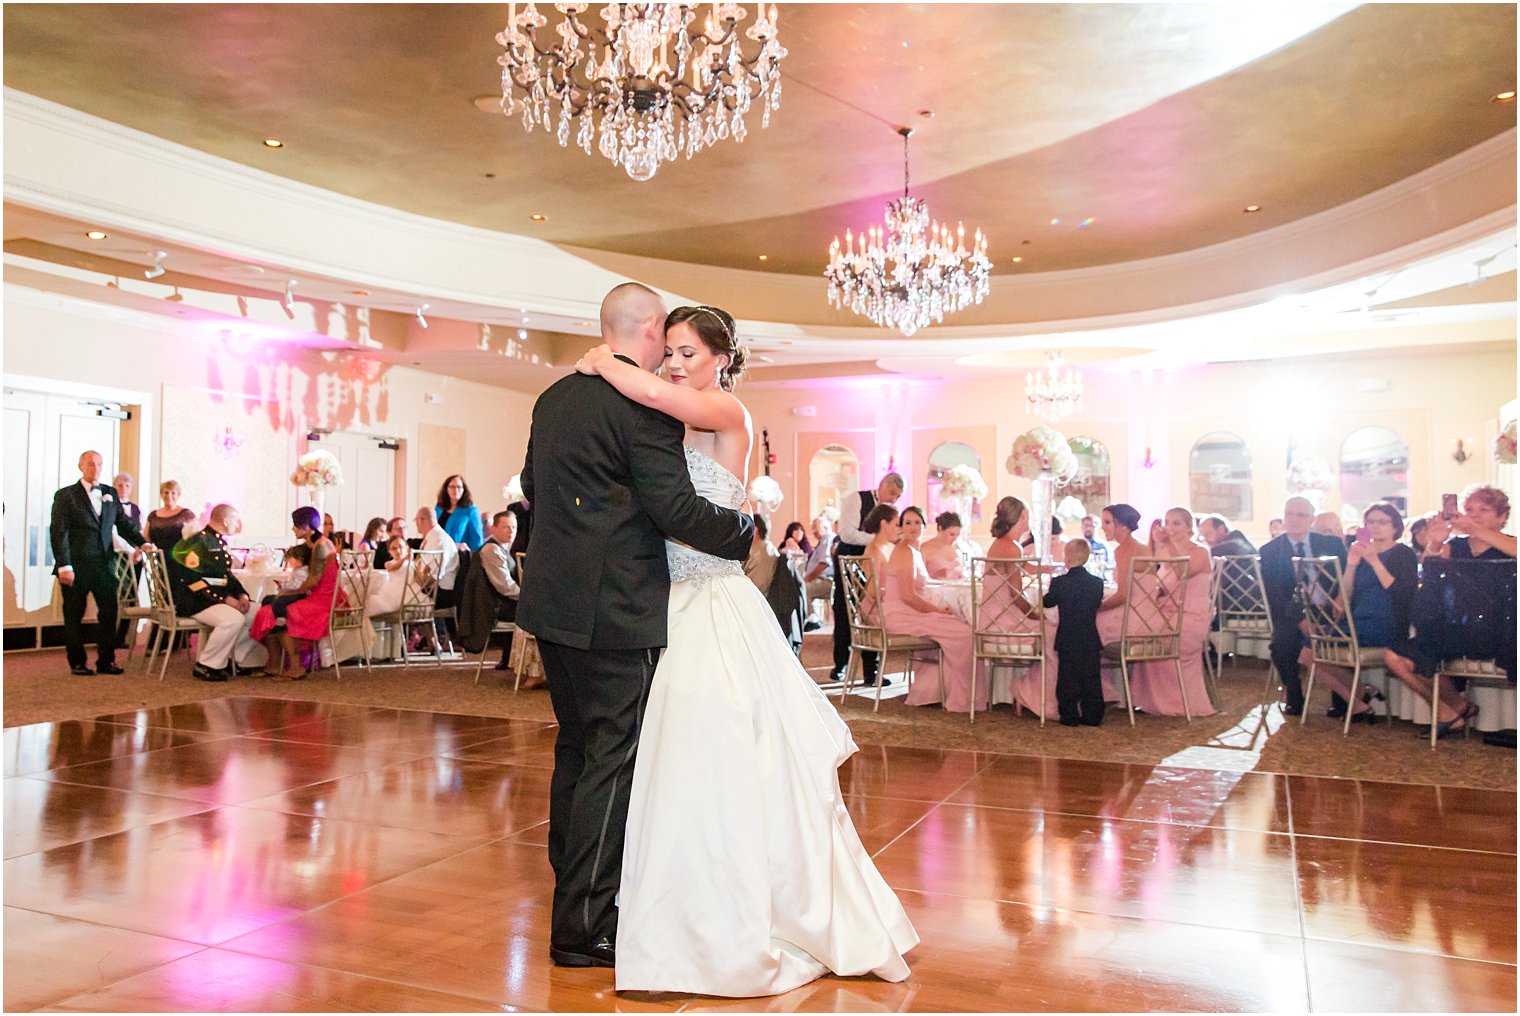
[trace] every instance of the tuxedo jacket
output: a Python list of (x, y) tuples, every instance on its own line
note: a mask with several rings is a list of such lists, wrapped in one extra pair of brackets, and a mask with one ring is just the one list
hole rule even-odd
[(55, 575), (62, 567), (71, 566), (78, 573), (85, 569), (97, 568), (112, 560), (113, 549), (112, 534), (113, 530), (134, 547), (141, 546), (145, 541), (140, 531), (122, 510), (118, 494), (114, 487), (101, 484), (95, 485), (102, 495), (101, 511), (97, 515), (82, 484), (77, 481), (57, 491), (53, 500), (50, 529)]
[[(1270, 610), (1277, 628), (1284, 622), (1297, 623), (1299, 608), (1295, 608), (1293, 594), (1296, 583), (1291, 562), (1295, 554), (1287, 534), (1283, 533), (1264, 544), (1259, 555), (1263, 582), (1265, 586)], [(1347, 561), (1347, 548), (1344, 539), (1311, 532), (1307, 538), (1311, 557), (1337, 556), (1343, 571)]]
[(673, 418), (633, 402), (599, 376), (573, 373), (551, 386), (535, 403), (522, 481), (524, 495), (533, 507), (534, 531), (524, 564), (516, 624), (546, 641), (582, 650), (620, 650), (662, 647), (666, 644), (669, 579), (664, 542), (666, 537), (734, 562), (746, 559), (754, 532), (750, 516), (711, 504), (694, 493), (683, 449), (684, 426)]
[(1060, 611), (1054, 647), (1060, 652), (1086, 647), (1099, 648), (1100, 642), (1096, 619), (1105, 593), (1102, 579), (1082, 567), (1052, 578), (1043, 600), (1043, 606), (1048, 609), (1055, 608)]

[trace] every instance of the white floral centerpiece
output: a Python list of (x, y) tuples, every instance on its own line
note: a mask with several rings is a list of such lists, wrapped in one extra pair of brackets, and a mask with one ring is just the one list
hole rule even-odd
[(296, 486), (316, 489), (339, 486), (343, 481), (341, 466), (335, 457), (328, 451), (320, 449), (306, 453), (298, 460), (298, 464), (291, 476), (291, 482)]
[(526, 500), (521, 483), (521, 473), (513, 475), (503, 489), (503, 495), (508, 505)]
[(1311, 496), (1317, 507), (1319, 499), (1335, 485), (1335, 477), (1325, 459), (1318, 455), (1311, 454), (1296, 457), (1288, 469), (1286, 480), (1288, 492), (1294, 495)]
[(977, 469), (967, 464), (958, 464), (949, 468), (944, 475), (940, 491), (941, 497), (961, 503), (984, 499), (988, 492), (987, 484)]
[(1495, 439), (1494, 456), (1498, 463), (1508, 465), (1517, 464), (1517, 421), (1511, 420)]
[(762, 474), (754, 477), (748, 487), (748, 495), (760, 514), (768, 516), (779, 508), (783, 500), (783, 495), (780, 485), (771, 476)]
[(1065, 436), (1042, 423), (1016, 439), (1005, 466), (1010, 474), (1032, 480), (1043, 475), (1050, 475), (1059, 483), (1068, 481), (1076, 474), (1079, 464)]

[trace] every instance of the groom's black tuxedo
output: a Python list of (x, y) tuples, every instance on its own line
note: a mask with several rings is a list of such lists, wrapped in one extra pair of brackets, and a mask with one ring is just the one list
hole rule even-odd
[(569, 374), (543, 393), (535, 404), (522, 486), (533, 513), (534, 531), (524, 565), (516, 624), (537, 637), (559, 728), (551, 786), (549, 856), (556, 877), (550, 951), (556, 962), (578, 965), (607, 961), (616, 936), (616, 906), (624, 833), (640, 725), (659, 648), (666, 644), (669, 583), (664, 541), (667, 537), (736, 562), (747, 557), (754, 529), (750, 516), (715, 506), (695, 495), (682, 449), (683, 427), (677, 420), (629, 400), (599, 376)]
[(115, 488), (97, 484), (94, 488), (101, 493), (101, 509), (97, 513), (82, 482), (76, 482), (56, 492), (52, 505), (50, 534), (56, 574), (62, 567), (73, 567), (74, 583), (62, 587), (65, 647), (70, 667), (86, 666), (82, 624), (89, 596), (95, 596), (97, 615), (96, 635), (98, 664), (112, 665), (116, 642), (116, 579), (113, 569), (113, 530), (134, 546), (140, 546), (146, 541), (123, 512)]

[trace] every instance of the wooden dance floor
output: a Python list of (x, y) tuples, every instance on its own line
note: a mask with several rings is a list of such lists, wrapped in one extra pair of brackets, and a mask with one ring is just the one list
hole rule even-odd
[(909, 957), (913, 977), (901, 984), (832, 976), (772, 1000), (613, 994), (611, 971), (556, 969), (546, 959), (551, 877), (545, 850), (553, 727), (541, 723), (245, 697), (4, 731), (4, 1002), (7, 1010), (369, 1011), (604, 1010), (1514, 1010), (1516, 998), (1516, 804), (1514, 795), (1487, 791), (869, 746), (842, 769), (842, 782), (861, 836), (924, 939)]

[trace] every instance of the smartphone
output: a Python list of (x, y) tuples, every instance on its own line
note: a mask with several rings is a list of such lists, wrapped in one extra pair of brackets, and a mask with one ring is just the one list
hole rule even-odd
[(1366, 544), (1370, 543), (1370, 531), (1367, 527), (1363, 526), (1356, 529), (1355, 542), (1362, 544)]
[(1444, 520), (1450, 521), (1458, 515), (1457, 502), (1457, 495), (1453, 493), (1446, 493), (1442, 495), (1442, 507), (1441, 514)]

